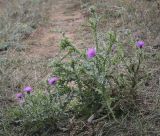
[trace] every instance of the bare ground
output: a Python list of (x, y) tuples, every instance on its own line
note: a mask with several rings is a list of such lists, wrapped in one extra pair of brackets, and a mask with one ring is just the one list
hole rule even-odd
[(81, 13), (80, 6), (79, 2), (74, 2), (73, 4), (70, 0), (70, 3), (68, 0), (64, 0), (62, 1), (56, 1), (51, 10), (50, 11), (49, 23), (46, 24), (46, 25), (38, 27), (31, 35), (29, 39), (27, 39), (27, 41), (29, 45), (30, 51), (28, 55), (33, 57), (55, 57), (58, 52), (58, 47), (59, 43), (62, 38), (63, 33), (64, 33), (66, 37), (70, 38), (72, 41), (77, 42), (74, 44), (82, 44), (79, 38), (79, 30), (82, 23), (83, 21), (84, 23), (84, 15)]

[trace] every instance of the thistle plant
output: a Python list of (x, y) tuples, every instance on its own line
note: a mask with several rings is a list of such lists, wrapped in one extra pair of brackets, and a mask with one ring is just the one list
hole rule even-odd
[(37, 90), (36, 93), (27, 93), (24, 95), (23, 93), (19, 93), (16, 95), (16, 99), (18, 102), (18, 106), (15, 106), (7, 110), (7, 114), (6, 115), (8, 122), (5, 123), (7, 129), (11, 127), (15, 127), (16, 126), (20, 128), (20, 129), (17, 130), (17, 133), (21, 133), (22, 135), (26, 134), (28, 135), (32, 135), (43, 134), (43, 132), (47, 131), (49, 132), (51, 128), (55, 131), (58, 129), (57, 124), (58, 120), (62, 120), (67, 116), (63, 114), (63, 117), (62, 115), (63, 111), (62, 111), (60, 103), (56, 102), (59, 101), (55, 99), (58, 97), (52, 96), (54, 95), (44, 93), (43, 91)]
[[(92, 16), (89, 20), (89, 26), (93, 32), (93, 36), (95, 41), (95, 45), (90, 48), (83, 50), (78, 49), (70, 42), (68, 38), (64, 37), (61, 41), (60, 45), (62, 53), (64, 50), (64, 55), (60, 54), (61, 55), (59, 59), (54, 60), (52, 64), (53, 68), (53, 74), (61, 78), (60, 79), (57, 85), (57, 88), (60, 95), (65, 101), (66, 106), (71, 104), (73, 101), (76, 102), (72, 108), (77, 114), (89, 116), (94, 114), (100, 114), (99, 111), (103, 111), (103, 114), (107, 115), (108, 118), (112, 117), (116, 121), (116, 110), (121, 108), (121, 102), (125, 99), (132, 102), (136, 99), (136, 85), (139, 84), (139, 71), (141, 68), (141, 64), (143, 61), (143, 52), (144, 42), (142, 41), (133, 42), (129, 43), (132, 49), (131, 57), (126, 53), (126, 49), (122, 42), (118, 38), (115, 32), (108, 32), (106, 36), (106, 41), (104, 45), (100, 45), (97, 33), (98, 23), (100, 19), (96, 13), (95, 9), (91, 9)], [(72, 82), (73, 86), (70, 85)]]

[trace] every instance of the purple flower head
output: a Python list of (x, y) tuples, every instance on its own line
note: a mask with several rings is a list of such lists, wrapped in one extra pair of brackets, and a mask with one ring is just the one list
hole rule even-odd
[(87, 55), (88, 60), (89, 59), (93, 58), (96, 54), (96, 48), (88, 48), (87, 53), (86, 52)]
[(23, 89), (25, 91), (23, 92), (31, 93), (33, 89), (31, 88), (33, 87), (27, 86)]
[(111, 47), (112, 52), (115, 52), (116, 48), (116, 45), (112, 45), (112, 49)]
[(58, 77), (53, 77), (49, 79), (48, 82), (50, 85), (55, 85), (59, 79)]
[(138, 41), (137, 43), (136, 41), (136, 46), (139, 48), (143, 48), (145, 43), (143, 42), (145, 41)]
[(19, 99), (17, 100), (22, 99), (24, 98), (24, 94), (20, 93), (17, 93), (16, 95), (16, 99)]

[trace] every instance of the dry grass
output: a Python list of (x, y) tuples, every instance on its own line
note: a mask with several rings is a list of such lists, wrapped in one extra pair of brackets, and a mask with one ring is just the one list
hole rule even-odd
[(0, 1), (1, 10), (0, 13), (0, 19), (1, 17), (0, 26), (0, 51), (1, 55), (0, 62), (1, 67), (0, 70), (1, 78), (0, 85), (1, 83), (0, 92), (6, 94), (4, 93), (9, 92), (9, 94), (13, 94), (13, 92), (17, 90), (18, 91), (26, 84), (28, 84), (36, 86), (37, 83), (42, 76), (43, 78), (43, 72), (45, 75), (48, 60), (41, 60), (30, 58), (28, 56), (28, 51), (29, 53), (28, 46), (26, 40), (29, 36), (38, 26), (43, 24), (47, 22), (48, 16), (48, 12), (52, 5), (53, 0), (46, 0), (48, 1), (42, 0), (10, 0), (6, 1)]
[(6, 50), (11, 47), (12, 48), (25, 48), (26, 44), (21, 42), (28, 38), (31, 33), (41, 24), (46, 22), (48, 18), (48, 12), (50, 8), (50, 6), (52, 2), (51, 0), (46, 1), (42, 0), (9, 0), (2, 3), (3, 5), (1, 6), (6, 8), (1, 8), (0, 17), (0, 50)]
[(1, 55), (0, 62), (0, 100), (1, 108), (7, 108), (8, 105), (13, 104), (14, 104), (15, 100), (15, 94), (19, 92), (22, 92), (24, 86), (29, 85), (34, 87), (34, 89), (45, 89), (45, 84), (49, 74), (50, 70), (48, 66), (49, 60), (44, 59), (34, 58), (27, 57), (26, 53), (22, 51), (20, 52), (15, 51), (17, 50), (9, 50), (4, 54), (6, 55)]

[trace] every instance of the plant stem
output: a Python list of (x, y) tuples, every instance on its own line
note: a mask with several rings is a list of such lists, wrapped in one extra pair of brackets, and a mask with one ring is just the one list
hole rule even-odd
[(98, 40), (97, 27), (97, 22), (95, 22), (95, 25), (93, 30), (95, 43), (97, 52), (98, 52), (99, 48), (98, 50)]
[(111, 114), (115, 122), (118, 122), (118, 120), (117, 120), (113, 111), (108, 102), (107, 100), (107, 107)]

